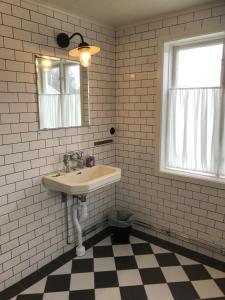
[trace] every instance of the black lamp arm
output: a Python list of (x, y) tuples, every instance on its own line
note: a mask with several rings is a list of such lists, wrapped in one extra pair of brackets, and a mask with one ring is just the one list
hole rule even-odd
[(78, 33), (80, 32), (76, 32), (70, 36), (69, 39), (70, 40), (75, 36), (77, 35), (80, 36), (81, 40), (81, 43), (84, 43), (84, 40), (82, 34)]
[(57, 35), (57, 43), (61, 48), (65, 48), (69, 46), (70, 42), (70, 41), (74, 36), (78, 35), (80, 37), (81, 41), (81, 43), (77, 46), (80, 48), (84, 47), (88, 47), (89, 46), (85, 41), (84, 43), (84, 39), (82, 35), (82, 34), (78, 33), (80, 32), (75, 32), (75, 33), (70, 36), (70, 37), (65, 33), (61, 33)]

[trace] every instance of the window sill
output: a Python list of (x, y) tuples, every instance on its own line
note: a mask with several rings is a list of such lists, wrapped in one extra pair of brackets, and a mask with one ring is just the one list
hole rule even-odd
[(225, 178), (223, 179), (201, 175), (194, 173), (188, 173), (180, 171), (167, 169), (161, 169), (156, 172), (157, 176), (166, 178), (178, 181), (199, 185), (209, 186), (210, 187), (224, 189), (225, 191)]

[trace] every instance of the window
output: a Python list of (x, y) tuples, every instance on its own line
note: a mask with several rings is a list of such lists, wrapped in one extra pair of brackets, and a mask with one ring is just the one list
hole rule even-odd
[(225, 179), (225, 132), (224, 128), (225, 122), (225, 107), (223, 99), (223, 70), (224, 40), (219, 36), (214, 36), (209, 39), (205, 37), (198, 40), (185, 40), (168, 43), (165, 42), (164, 53), (163, 97), (162, 106), (161, 129), (161, 150), (160, 169), (164, 172), (190, 176), (201, 175), (210, 179), (221, 180)]

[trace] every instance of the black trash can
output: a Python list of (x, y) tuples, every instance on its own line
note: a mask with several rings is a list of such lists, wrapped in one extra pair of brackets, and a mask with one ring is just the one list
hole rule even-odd
[(129, 242), (129, 238), (132, 226), (134, 219), (134, 215), (131, 213), (125, 210), (114, 210), (109, 214), (108, 218), (108, 222), (111, 227), (113, 240), (118, 243), (125, 243)]

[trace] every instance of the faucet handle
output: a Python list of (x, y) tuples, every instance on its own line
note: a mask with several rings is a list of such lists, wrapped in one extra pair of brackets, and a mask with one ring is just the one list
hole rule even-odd
[(77, 159), (82, 159), (84, 152), (82, 151), (78, 151), (77, 153), (76, 151)]
[(70, 153), (65, 153), (63, 156), (63, 161), (68, 161), (70, 158)]
[(69, 154), (71, 160), (74, 160), (76, 155), (76, 152), (74, 151), (70, 151)]

